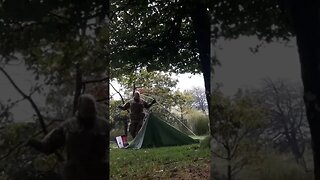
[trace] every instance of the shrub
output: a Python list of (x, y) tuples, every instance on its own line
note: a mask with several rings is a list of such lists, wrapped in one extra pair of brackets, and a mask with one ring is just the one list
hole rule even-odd
[(208, 136), (207, 136), (202, 140), (200, 142), (200, 148), (203, 149), (209, 149), (210, 147), (210, 143), (211, 139), (212, 139), (210, 135)]
[(187, 116), (188, 122), (191, 127), (192, 127), (192, 131), (197, 135), (207, 135), (209, 132), (209, 121), (208, 116), (200, 112), (196, 111), (195, 111), (193, 112), (192, 112), (188, 115)]

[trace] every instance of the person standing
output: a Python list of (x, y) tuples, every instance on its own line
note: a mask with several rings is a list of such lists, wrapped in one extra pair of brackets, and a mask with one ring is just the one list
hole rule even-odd
[(67, 161), (65, 162), (62, 175), (64, 180), (86, 180), (90, 179), (97, 180), (104, 180), (109, 179), (109, 165), (107, 153), (109, 146), (109, 137), (110, 125), (105, 119), (97, 116), (96, 105), (96, 100), (92, 95), (86, 94), (80, 96), (78, 106), (78, 111), (76, 116), (64, 122), (58, 127), (54, 129), (41, 141), (34, 139), (28, 141), (27, 145), (32, 147), (44, 153), (49, 154), (55, 152), (58, 148), (65, 147)]
[(149, 105), (147, 102), (140, 98), (140, 93), (137, 91), (136, 91), (133, 98), (122, 106), (121, 105), (117, 106), (122, 110), (126, 110), (130, 109), (130, 119), (129, 132), (134, 139), (141, 128), (143, 123), (143, 120), (145, 116), (144, 109), (149, 109), (152, 105), (156, 103), (156, 100), (153, 100)]

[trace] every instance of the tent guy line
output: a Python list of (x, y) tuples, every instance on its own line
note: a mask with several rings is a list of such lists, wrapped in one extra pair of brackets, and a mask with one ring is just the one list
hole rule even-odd
[[(157, 101), (156, 105), (157, 105), (169, 113), (169, 115), (170, 115), (175, 119), (179, 121), (177, 122), (179, 122), (189, 131), (195, 136), (197, 135), (188, 127), (178, 118), (174, 115), (161, 104)], [(141, 96), (145, 97), (149, 99), (153, 99), (152, 97), (141, 94)]]

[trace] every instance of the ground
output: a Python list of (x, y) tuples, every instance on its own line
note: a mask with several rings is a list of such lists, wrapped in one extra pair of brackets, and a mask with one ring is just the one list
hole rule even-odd
[(128, 149), (119, 149), (115, 146), (111, 146), (110, 157), (111, 174), (110, 175), (111, 179), (186, 179), (209, 179), (210, 165), (210, 152), (208, 148), (200, 148), (199, 144), (192, 145), (171, 147), (166, 147), (136, 150)]

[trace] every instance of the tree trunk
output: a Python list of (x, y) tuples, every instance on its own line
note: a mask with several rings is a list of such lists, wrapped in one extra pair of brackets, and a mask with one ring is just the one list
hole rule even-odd
[(292, 129), (291, 136), (290, 141), (289, 141), (293, 154), (295, 157), (296, 163), (302, 167), (303, 167), (306, 172), (308, 169), (306, 164), (305, 162), (303, 149), (298, 146), (300, 146), (302, 145), (298, 143), (300, 142), (298, 142), (296, 133)]
[[(110, 81), (110, 58), (109, 53), (106, 58), (108, 63), (107, 64), (107, 75), (106, 73), (108, 80), (107, 79), (108, 85), (106, 89), (106, 95), (107, 99), (105, 103), (107, 108), (106, 109), (106, 114), (105, 112), (106, 118), (106, 119), (109, 123), (109, 127), (110, 125), (110, 121), (111, 123), (110, 118), (110, 85), (109, 87)], [(110, 175), (110, 156), (109, 158), (110, 154), (110, 143), (108, 143), (107, 151), (105, 152), (107, 152), (108, 162), (108, 167), (107, 172), (109, 178)], [(110, 134), (108, 134), (107, 141), (111, 142), (110, 141)]]
[(74, 96), (73, 111), (73, 115), (75, 115), (77, 110), (78, 102), (79, 98), (81, 94), (82, 86), (82, 73), (80, 69), (80, 65), (78, 63), (76, 66), (76, 79), (75, 92)]
[[(106, 43), (107, 46), (105, 59), (107, 63), (107, 73), (106, 75), (108, 79), (107, 81), (108, 83), (106, 91), (106, 95), (107, 99), (106, 104), (107, 108), (106, 109), (106, 119), (109, 123), (109, 127), (110, 127), (107, 139), (107, 141), (111, 142), (110, 141), (110, 137), (111, 127), (110, 122), (111, 124), (110, 117), (110, 79), (111, 69), (110, 46), (110, 36), (108, 36), (106, 40)], [(106, 1), (105, 2), (104, 11), (101, 11), (107, 13), (102, 16), (102, 19), (108, 18), (109, 20), (110, 15), (110, 1), (108, 0)], [(108, 143), (107, 143), (108, 145), (106, 153), (107, 153), (108, 160), (107, 177), (110, 177), (110, 143)], [(109, 21), (107, 22), (107, 26), (110, 26)], [(109, 30), (107, 31), (110, 31), (110, 28), (108, 28)], [(104, 46), (106, 44), (101, 44)], [(110, 33), (111, 32), (107, 33), (110, 34)]]
[(228, 180), (232, 180), (231, 168), (230, 161), (227, 167), (227, 178)]
[(304, 98), (306, 109), (308, 122), (310, 127), (314, 160), (314, 171), (315, 179), (320, 179), (320, 85), (319, 81), (320, 73), (320, 48), (319, 44), (320, 40), (319, 15), (319, 4), (315, 1), (301, 1), (295, 0), (293, 6), (293, 16), (296, 33), (297, 42), (300, 59), (302, 79), (304, 87)]
[(199, 55), (200, 61), (200, 66), (203, 74), (205, 86), (206, 95), (208, 103), (208, 107), (210, 107), (210, 96), (211, 88), (210, 86), (211, 82), (210, 76), (211, 78), (211, 73), (210, 52), (210, 20), (210, 16), (205, 4), (200, 2), (201, 1), (196, 1), (192, 3), (193, 10), (191, 14), (192, 22), (196, 37), (197, 45), (199, 50), (200, 56)]
[(232, 180), (232, 174), (231, 161), (232, 157), (231, 159), (231, 151), (228, 147), (227, 150), (227, 158), (228, 156), (227, 161), (228, 161), (227, 164), (228, 162), (227, 169), (227, 178), (228, 180)]

